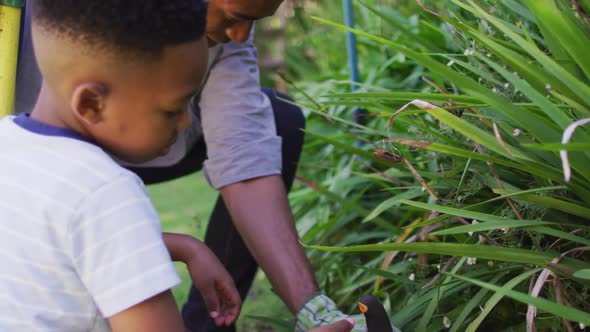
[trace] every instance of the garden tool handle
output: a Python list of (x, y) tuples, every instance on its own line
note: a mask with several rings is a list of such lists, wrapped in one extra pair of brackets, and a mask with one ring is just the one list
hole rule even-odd
[(21, 16), (22, 7), (24, 6), (24, 0), (0, 0), (0, 117), (14, 113), (16, 83), (16, 79), (18, 55), (19, 40)]

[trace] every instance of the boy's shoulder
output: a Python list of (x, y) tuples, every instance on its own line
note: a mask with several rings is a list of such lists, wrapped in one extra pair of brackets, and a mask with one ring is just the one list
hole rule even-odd
[[(104, 150), (88, 141), (73, 131), (41, 124), (31, 120), (25, 115), (7, 116), (0, 120), (0, 150), (5, 158), (11, 159), (13, 165), (21, 165), (13, 171), (22, 176), (39, 177), (58, 182), (64, 182), (65, 187), (73, 187), (79, 192), (87, 194), (99, 187), (122, 177), (136, 177), (134, 174), (117, 164)], [(138, 184), (142, 183), (138, 178)]]

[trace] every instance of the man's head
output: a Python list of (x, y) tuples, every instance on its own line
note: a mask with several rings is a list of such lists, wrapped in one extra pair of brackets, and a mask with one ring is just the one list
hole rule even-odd
[(207, 18), (207, 33), (211, 43), (224, 43), (233, 40), (239, 42), (243, 42), (247, 39), (254, 21), (269, 16), (273, 15), (283, 1), (284, 0), (210, 0), (209, 7), (209, 12)]
[(41, 99), (49, 104), (63, 124), (82, 133), (119, 158), (132, 162), (143, 162), (163, 154), (176, 138), (178, 131), (188, 124), (189, 118), (187, 107), (189, 99), (199, 87), (205, 74), (207, 59), (205, 32), (206, 2), (199, 0), (33, 0), (33, 38), (37, 59), (45, 81)]

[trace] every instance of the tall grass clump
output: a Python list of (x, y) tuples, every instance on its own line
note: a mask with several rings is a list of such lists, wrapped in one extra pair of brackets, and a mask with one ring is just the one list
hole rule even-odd
[[(309, 111), (306, 148), (297, 186), (291, 197), (303, 242), (310, 245), (309, 253), (324, 289), (350, 311), (360, 293), (375, 292), (391, 310), (394, 324), (407, 331), (534, 330), (572, 331), (590, 323), (589, 223), (590, 217), (590, 131), (584, 126), (590, 116), (590, 10), (588, 1), (542, 0), (476, 1), (472, 0), (418, 1), (369, 0), (357, 3), (358, 29), (347, 28), (324, 16), (305, 21), (322, 34), (296, 35), (323, 50), (322, 39), (338, 39), (344, 30), (358, 34), (363, 83), (357, 92), (349, 94), (345, 63), (316, 57), (318, 72), (306, 75), (289, 74), (298, 101)], [(363, 121), (352, 122), (351, 113), (360, 107), (366, 114)], [(340, 42), (326, 57), (345, 50)], [(334, 75), (321, 71), (322, 65)]]

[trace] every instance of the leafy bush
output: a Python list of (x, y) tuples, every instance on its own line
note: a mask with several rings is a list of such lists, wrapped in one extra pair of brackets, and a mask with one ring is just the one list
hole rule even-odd
[[(588, 261), (590, 205), (590, 132), (580, 125), (567, 144), (561, 144), (565, 130), (574, 123), (590, 116), (590, 44), (587, 1), (544, 0), (502, 1), (447, 0), (428, 3), (373, 0), (357, 5), (358, 31), (324, 19), (306, 20), (304, 25), (322, 33), (292, 33), (300, 38), (301, 54), (312, 54), (309, 59), (291, 59), (291, 69), (307, 67), (306, 62), (314, 62), (314, 73), (303, 71), (286, 75), (296, 81), (293, 91), (309, 112), (306, 147), (299, 175), (300, 184), (291, 196), (303, 243), (322, 245), (309, 252), (325, 290), (351, 311), (361, 293), (375, 291), (392, 311), (394, 323), (404, 330), (441, 330), (450, 324), (451, 331), (499, 330), (532, 326), (562, 331), (582, 323), (590, 326)], [(359, 92), (348, 93), (341, 33), (346, 29), (358, 35), (363, 83)], [(358, 108), (366, 110), (367, 124), (352, 123), (351, 112)], [(570, 181), (565, 180), (562, 159), (566, 155), (572, 170)], [(319, 49), (312, 52), (304, 48), (316, 45)], [(340, 54), (339, 60), (327, 59), (336, 54)]]

